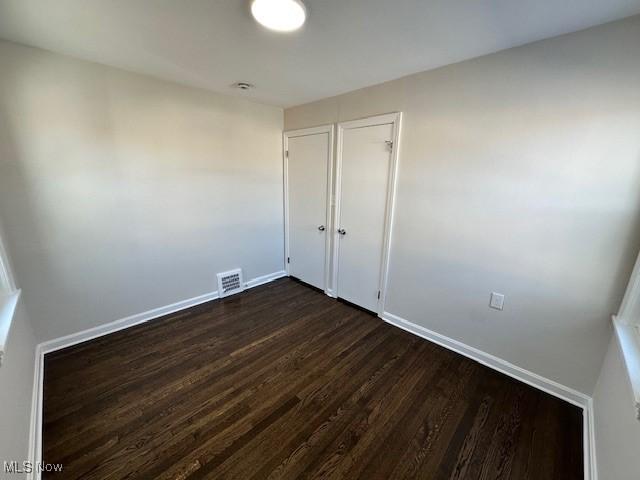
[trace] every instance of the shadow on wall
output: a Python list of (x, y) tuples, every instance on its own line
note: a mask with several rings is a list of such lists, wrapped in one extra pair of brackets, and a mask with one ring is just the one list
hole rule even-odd
[(262, 105), (1, 41), (0, 105), (2, 109), (0, 201), (17, 278), (25, 293), (25, 305), (40, 340), (49, 340), (216, 290), (215, 273), (241, 265), (248, 280), (282, 270), (282, 166), (281, 153), (282, 109)]
[[(636, 259), (640, 253), (640, 217), (638, 217), (630, 228), (628, 236), (624, 239), (625, 245), (624, 252), (616, 269), (617, 273), (615, 283), (609, 293), (610, 296), (615, 295), (615, 300), (616, 310), (612, 313), (616, 314), (621, 303), (634, 267)], [(635, 182), (640, 185), (640, 174)], [(638, 163), (640, 166), (640, 152), (638, 155)], [(636, 202), (640, 206), (640, 195)]]
[[(35, 204), (36, 186), (29, 182), (22, 161), (22, 150), (20, 146), (20, 137), (16, 131), (13, 118), (7, 112), (13, 112), (20, 103), (20, 95), (15, 92), (20, 87), (18, 66), (3, 59), (2, 70), (3, 74), (0, 80), (0, 217), (4, 226), (4, 242), (10, 258), (16, 283), (19, 289), (22, 284), (22, 279), (29, 274), (19, 267), (26, 266), (23, 258), (18, 258), (15, 254), (19, 249), (14, 247), (19, 243), (26, 245), (45, 245), (46, 241), (42, 226), (38, 225)], [(38, 258), (37, 267), (43, 276), (50, 277), (50, 266), (45, 258)], [(40, 257), (39, 248), (32, 252), (36, 257)], [(24, 307), (25, 297), (24, 291), (21, 301)]]
[[(97, 193), (84, 184), (81, 170), (73, 168), (73, 162), (99, 162), (106, 159), (104, 153), (93, 155), (113, 143), (111, 126), (95, 124), (99, 121), (90, 110), (69, 110), (69, 94), (64, 87), (74, 81), (72, 72), (67, 72), (43, 84), (41, 77), (50, 71), (39, 67), (47, 60), (28, 55), (23, 59), (0, 44), (2, 71), (0, 81), (0, 216), (4, 222), (7, 247), (12, 259), (17, 285), (23, 288), (23, 303), (29, 318), (33, 319), (36, 336), (41, 339), (43, 326), (38, 323), (55, 317), (55, 306), (65, 299), (84, 293), (65, 271), (68, 267), (57, 253), (69, 249), (64, 240), (66, 235), (81, 236), (91, 223), (100, 221), (99, 211), (90, 219), (80, 213), (94, 200)], [(90, 90), (80, 91), (73, 105), (80, 105), (90, 100), (93, 108), (100, 101), (102, 111), (109, 112), (109, 98), (105, 79), (96, 74)], [(88, 139), (95, 143), (93, 149), (80, 149)], [(73, 189), (77, 201), (70, 205), (69, 189)], [(76, 258), (76, 262), (90, 262), (88, 258)], [(68, 128), (69, 123), (78, 128), (78, 132)], [(76, 138), (81, 132), (87, 135), (84, 139)], [(65, 252), (67, 257), (74, 252)]]

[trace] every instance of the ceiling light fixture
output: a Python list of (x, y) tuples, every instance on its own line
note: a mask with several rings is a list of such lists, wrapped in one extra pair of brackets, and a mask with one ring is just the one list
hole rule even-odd
[(257, 22), (269, 29), (281, 32), (290, 32), (299, 29), (304, 23), (306, 19), (306, 9), (303, 3), (299, 0), (253, 0), (251, 7), (251, 11), (253, 16)]

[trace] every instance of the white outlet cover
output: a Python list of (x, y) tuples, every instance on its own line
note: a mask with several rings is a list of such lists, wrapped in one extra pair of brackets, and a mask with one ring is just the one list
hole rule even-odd
[(505, 296), (502, 294), (494, 292), (492, 292), (491, 295), (490, 300), (490, 304), (489, 306), (494, 309), (501, 310), (503, 310)]

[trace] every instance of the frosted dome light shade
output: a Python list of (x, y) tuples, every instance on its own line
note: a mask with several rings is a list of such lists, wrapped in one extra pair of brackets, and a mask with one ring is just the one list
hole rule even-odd
[(296, 30), (302, 26), (306, 19), (306, 9), (300, 0), (253, 0), (251, 7), (251, 12), (257, 22), (269, 29), (282, 32), (288, 32)]

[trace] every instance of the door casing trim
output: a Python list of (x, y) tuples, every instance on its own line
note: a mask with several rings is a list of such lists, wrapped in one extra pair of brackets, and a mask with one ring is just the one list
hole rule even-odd
[(315, 127), (293, 130), (283, 132), (283, 182), (284, 220), (285, 256), (284, 254), (285, 270), (290, 276), (290, 265), (288, 261), (290, 257), (289, 228), (290, 223), (289, 218), (289, 178), (288, 174), (289, 160), (288, 156), (289, 144), (289, 139), (307, 136), (328, 133), (328, 153), (327, 178), (325, 232), (325, 260), (323, 284), (323, 289), (326, 294), (330, 296), (334, 296), (329, 287), (330, 282), (331, 254), (333, 233), (333, 183), (334, 161), (334, 137), (335, 128), (333, 124), (328, 124)]
[(328, 289), (338, 295), (338, 276), (339, 242), (337, 238), (338, 223), (340, 218), (343, 148), (344, 130), (381, 125), (393, 124), (392, 148), (389, 169), (382, 250), (381, 255), (379, 282), (380, 297), (377, 306), (377, 312), (380, 316), (385, 310), (393, 224), (399, 159), (402, 117), (402, 112), (393, 112), (365, 118), (337, 123), (335, 181), (334, 189), (335, 199), (335, 205), (333, 217), (334, 224), (331, 229), (332, 233), (332, 267), (331, 278)]

